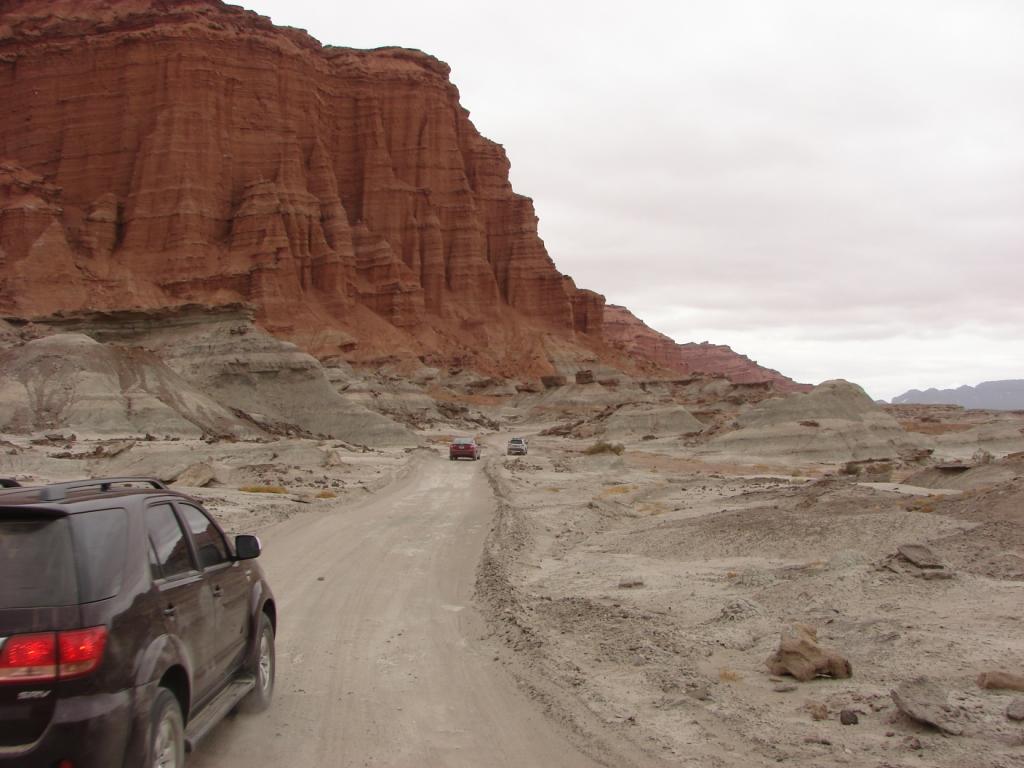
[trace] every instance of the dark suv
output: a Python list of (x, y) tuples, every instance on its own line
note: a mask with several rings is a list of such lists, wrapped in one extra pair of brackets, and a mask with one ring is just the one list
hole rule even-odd
[(151, 479), (111, 478), (27, 488), (13, 487), (0, 490), (0, 768), (129, 768), (184, 765), (185, 753), (235, 706), (258, 711), (269, 706), (274, 687), (276, 610), (273, 596), (256, 561), (261, 545), (255, 536), (239, 535), (231, 542), (198, 502)]

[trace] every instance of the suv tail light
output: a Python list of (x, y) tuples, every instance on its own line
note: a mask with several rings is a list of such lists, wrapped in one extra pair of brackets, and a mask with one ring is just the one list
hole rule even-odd
[(58, 632), (59, 663), (58, 672), (59, 678), (67, 678), (87, 674), (96, 668), (102, 659), (107, 637), (107, 628), (102, 626), (81, 630)]
[(0, 651), (0, 682), (29, 682), (46, 681), (55, 679), (57, 662), (56, 635), (52, 633), (40, 633), (15, 636), (8, 638)]
[(107, 638), (107, 627), (96, 627), (82, 630), (18, 635), (7, 638), (0, 649), (0, 683), (46, 682), (88, 674), (96, 668), (101, 661)]

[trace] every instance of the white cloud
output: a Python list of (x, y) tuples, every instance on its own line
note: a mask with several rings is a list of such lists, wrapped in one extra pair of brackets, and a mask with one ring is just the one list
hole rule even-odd
[(278, 21), (304, 27), (324, 42), (362, 47), (393, 44), (420, 48), (446, 61), (479, 130), (508, 149), (516, 191), (534, 197), (543, 236), (557, 266), (582, 286), (601, 291), (679, 341), (706, 339), (733, 347), (799, 380), (849, 377), (888, 397), (911, 387), (951, 386), (993, 378), (1020, 378), (1024, 236), (1024, 67), (1024, 3), (1008, 0), (859, 0), (776, 0), (682, 0), (678, 2), (521, 2), (500, 5), (446, 0), (427, 5), (385, 0), (360, 6), (340, 6), (305, 0), (259, 0), (246, 4)]

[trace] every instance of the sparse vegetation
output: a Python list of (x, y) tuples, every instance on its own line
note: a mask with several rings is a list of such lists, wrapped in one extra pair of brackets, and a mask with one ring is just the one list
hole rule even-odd
[(605, 489), (601, 495), (606, 496), (627, 494), (635, 488), (631, 485), (615, 485)]
[(981, 465), (990, 464), (994, 458), (993, 454), (989, 451), (983, 448), (979, 448), (972, 456), (974, 463)]
[(723, 667), (719, 669), (719, 679), (723, 682), (736, 682), (742, 679), (742, 676), (736, 671), (727, 667)]
[(936, 503), (942, 498), (933, 494), (922, 498), (915, 498), (903, 507), (908, 511), (914, 511), (928, 514), (934, 512)]
[(277, 485), (249, 485), (247, 486), (242, 486), (238, 489), (243, 492), (252, 493), (286, 494), (288, 491), (285, 487)]
[(621, 455), (625, 449), (624, 445), (617, 443), (611, 443), (604, 441), (599, 441), (583, 450), (584, 455), (596, 455), (610, 453), (617, 455)]
[(337, 497), (337, 493), (331, 490), (325, 489), (316, 494), (316, 498), (321, 499), (332, 499)]

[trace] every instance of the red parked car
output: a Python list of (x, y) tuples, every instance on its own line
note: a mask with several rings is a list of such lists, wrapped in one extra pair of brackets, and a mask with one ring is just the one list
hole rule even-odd
[(459, 458), (469, 458), (475, 460), (479, 460), (481, 453), (481, 448), (474, 437), (458, 437), (453, 439), (449, 447), (449, 458), (453, 461)]

